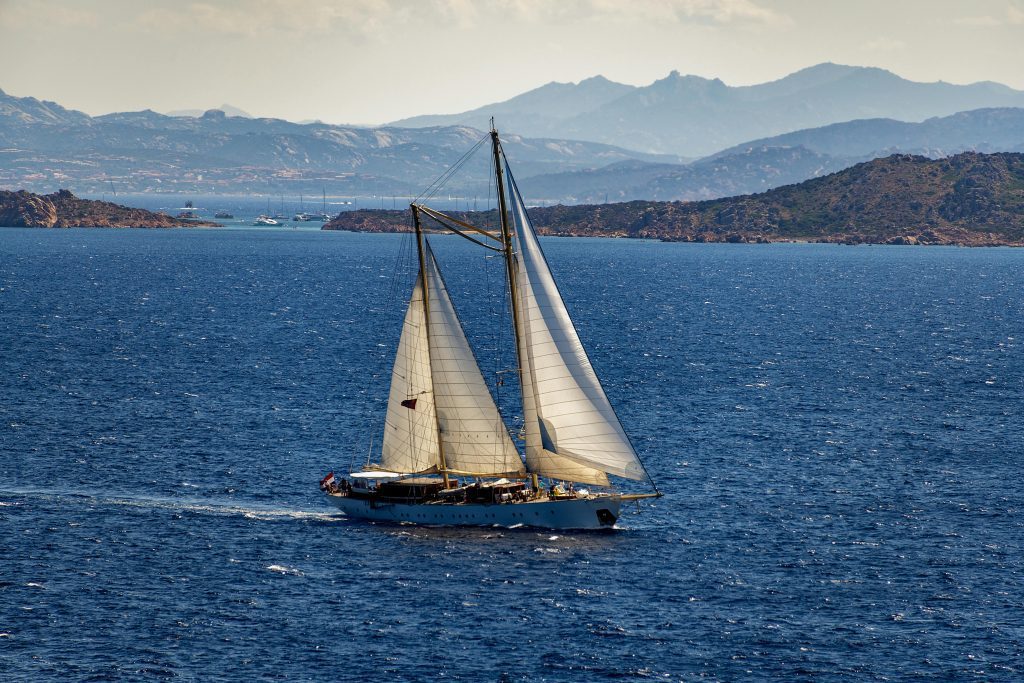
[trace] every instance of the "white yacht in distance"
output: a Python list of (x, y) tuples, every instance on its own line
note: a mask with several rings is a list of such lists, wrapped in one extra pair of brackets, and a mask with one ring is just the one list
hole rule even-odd
[[(341, 478), (330, 473), (320, 481), (329, 501), (350, 516), (376, 520), (447, 525), (489, 525), (592, 529), (613, 527), (624, 502), (661, 496), (625, 433), (584, 350), (554, 280), (504, 154), (496, 130), (490, 132), (500, 230), (485, 230), (417, 203), (411, 204), (420, 270), (410, 297), (394, 363), (379, 460)], [(520, 454), (479, 368), (420, 221), (424, 215), (445, 229), (503, 257), (520, 380), (525, 452)], [(626, 493), (616, 490), (609, 476), (649, 484), (650, 492)]]
[(255, 226), (275, 226), (280, 225), (278, 221), (271, 218), (266, 215), (259, 215), (255, 220), (253, 224)]

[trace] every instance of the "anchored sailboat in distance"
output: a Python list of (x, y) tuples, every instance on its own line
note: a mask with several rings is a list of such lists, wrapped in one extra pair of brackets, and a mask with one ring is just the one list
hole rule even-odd
[[(501, 231), (485, 230), (417, 203), (411, 204), (420, 268), (407, 309), (394, 365), (379, 462), (338, 481), (332, 472), (320, 482), (330, 501), (348, 515), (369, 519), (447, 525), (518, 525), (560, 529), (612, 527), (624, 501), (661, 496), (627, 437), (586, 354), (555, 283), (504, 154), (497, 131), (490, 132)], [(504, 257), (521, 391), (525, 453), (521, 456), (488, 388), (450, 298), (434, 254), (420, 224), (424, 214), (448, 230)], [(609, 475), (650, 484), (652, 493), (621, 493), (613, 489)]]

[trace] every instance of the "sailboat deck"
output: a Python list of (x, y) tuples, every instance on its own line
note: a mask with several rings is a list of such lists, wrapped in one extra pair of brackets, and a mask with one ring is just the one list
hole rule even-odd
[(526, 482), (520, 481), (485, 482), (459, 486), (457, 481), (445, 490), (442, 480), (431, 478), (411, 478), (398, 481), (383, 483), (375, 488), (349, 488), (329, 491), (331, 495), (382, 502), (427, 505), (489, 505), (547, 503), (576, 500), (606, 498), (612, 494), (592, 494), (586, 491), (540, 490), (535, 491), (529, 488)]

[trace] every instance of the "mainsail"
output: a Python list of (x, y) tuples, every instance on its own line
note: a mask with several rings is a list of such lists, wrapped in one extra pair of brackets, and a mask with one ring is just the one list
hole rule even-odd
[(606, 473), (641, 481), (648, 477), (604, 392), (576, 332), (547, 264), (517, 187), (506, 163), (505, 168), (516, 242), (517, 301), (522, 369), (527, 466), (530, 471), (544, 476), (600, 484), (607, 484)]
[(445, 467), (450, 471), (495, 476), (523, 476), (525, 472), (522, 462), (486, 384), (455, 311), (432, 251), (428, 244), (426, 269), (429, 306), (429, 352), (437, 417), (443, 446)]

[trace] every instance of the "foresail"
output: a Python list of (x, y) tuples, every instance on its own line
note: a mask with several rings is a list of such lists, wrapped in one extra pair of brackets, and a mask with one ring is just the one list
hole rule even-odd
[(428, 471), (437, 467), (440, 461), (437, 432), (423, 292), (422, 279), (418, 278), (416, 282), (406, 315), (393, 369), (383, 438), (381, 464), (382, 468), (390, 471), (407, 473)]
[[(603, 390), (576, 332), (547, 264), (515, 183), (506, 165), (510, 203), (517, 241), (517, 301), (523, 338), (521, 345), (526, 361), (524, 365), (524, 384), (531, 383), (535, 415), (523, 415), (527, 422), (527, 465), (530, 470), (551, 477), (593, 482), (596, 472), (602, 476), (606, 473), (640, 481), (648, 478)], [(562, 476), (573, 467), (582, 468), (582, 476)], [(524, 389), (524, 414), (527, 407)]]
[[(601, 470), (585, 466), (544, 449), (542, 444), (535, 389), (536, 384), (530, 360), (528, 333), (522, 329), (520, 347), (523, 351), (520, 361), (522, 381), (521, 385), (524, 414), (524, 425), (523, 432), (527, 467), (532, 473), (550, 478), (606, 486), (610, 483), (606, 474)], [(526, 274), (519, 268), (518, 277), (520, 297), (522, 296)], [(524, 320), (522, 328), (527, 324)]]
[(526, 473), (523, 464), (486, 384), (458, 318), (429, 245), (426, 268), (429, 303), (430, 359), (436, 405), (446, 468), (452, 471), (495, 476), (520, 476)]

